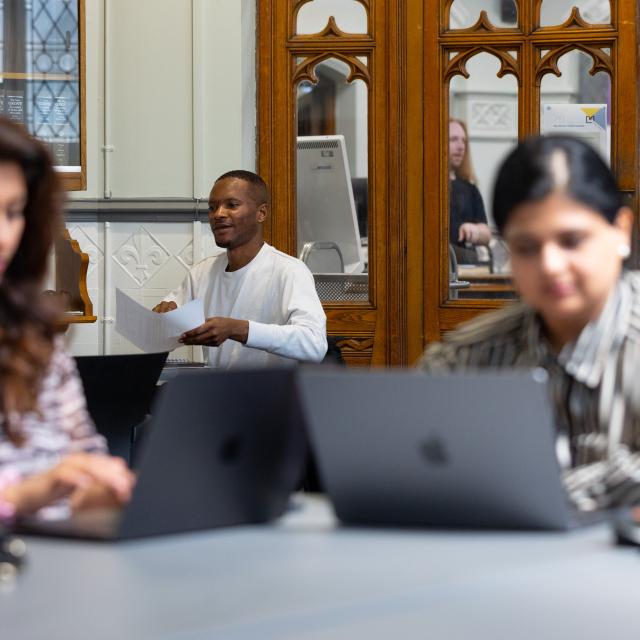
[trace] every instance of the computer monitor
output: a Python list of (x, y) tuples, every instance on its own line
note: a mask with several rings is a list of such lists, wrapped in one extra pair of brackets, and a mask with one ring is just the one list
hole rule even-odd
[(365, 259), (360, 236), (344, 136), (340, 135), (302, 136), (297, 138), (297, 203), (298, 215), (297, 234), (298, 254), (314, 273), (340, 273), (355, 274), (362, 273), (365, 267)]

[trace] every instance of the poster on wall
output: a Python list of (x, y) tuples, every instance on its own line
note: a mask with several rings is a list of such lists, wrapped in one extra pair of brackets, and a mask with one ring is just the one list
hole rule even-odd
[(542, 107), (542, 113), (541, 134), (563, 134), (575, 136), (592, 145), (609, 164), (610, 158), (609, 130), (607, 104), (588, 104), (544, 103)]

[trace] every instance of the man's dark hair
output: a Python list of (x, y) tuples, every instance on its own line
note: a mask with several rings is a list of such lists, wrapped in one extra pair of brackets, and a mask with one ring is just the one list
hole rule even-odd
[(612, 224), (625, 201), (609, 168), (601, 157), (590, 145), (574, 137), (557, 135), (531, 137), (524, 141), (507, 157), (499, 171), (494, 188), (493, 213), (498, 230), (502, 233), (512, 214), (519, 205), (542, 200), (551, 193), (560, 192), (598, 212)]
[(252, 187), (253, 195), (256, 202), (259, 205), (269, 202), (269, 195), (268, 188), (264, 180), (257, 174), (247, 170), (242, 170), (238, 169), (227, 172), (217, 178), (216, 183), (224, 179), (239, 179), (249, 183)]

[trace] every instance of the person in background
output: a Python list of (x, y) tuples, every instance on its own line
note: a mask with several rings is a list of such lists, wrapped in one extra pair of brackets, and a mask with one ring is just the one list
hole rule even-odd
[(513, 280), (522, 301), (475, 319), (426, 349), (419, 366), (425, 371), (544, 367), (549, 375), (549, 388), (557, 425), (559, 458), (568, 495), (580, 509), (589, 510), (637, 502), (640, 498), (640, 274), (622, 269), (624, 260), (629, 256), (633, 213), (626, 205), (605, 162), (584, 142), (570, 137), (550, 136), (527, 139), (510, 154), (499, 171), (494, 190), (494, 218), (510, 249)]
[(450, 202), (449, 241), (455, 252), (458, 263), (474, 264), (479, 260), (474, 245), (488, 245), (492, 236), (481, 195), (474, 183), (475, 179), (471, 163), (466, 125), (460, 120), (450, 118), (449, 125), (449, 156), (450, 187), (449, 196)]
[(82, 387), (72, 359), (64, 350), (62, 340), (56, 331), (56, 315), (42, 289), (55, 234), (61, 232), (62, 191), (46, 150), (17, 125), (0, 118), (0, 522), (10, 522), (17, 516), (33, 513), (47, 505), (68, 497), (72, 507), (79, 509), (100, 504), (122, 503), (129, 498), (134, 479), (122, 460), (108, 456), (104, 439), (96, 433), (86, 409)]
[(203, 298), (205, 313), (208, 317), (204, 324), (185, 333), (181, 338), (183, 344), (209, 346), (207, 357), (209, 366), (223, 368), (242, 366), (269, 366), (295, 361), (320, 362), (327, 351), (326, 318), (316, 291), (313, 277), (306, 265), (296, 258), (278, 251), (263, 240), (263, 226), (268, 214), (268, 190), (261, 177), (249, 171), (237, 170), (226, 173), (215, 181), (209, 197), (209, 221), (217, 245), (227, 251), (223, 254), (203, 260), (191, 269), (181, 286), (152, 309), (162, 314), (197, 298)]

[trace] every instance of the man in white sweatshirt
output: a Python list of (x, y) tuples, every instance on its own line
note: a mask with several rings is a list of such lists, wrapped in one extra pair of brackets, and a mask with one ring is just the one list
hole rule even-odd
[(223, 368), (239, 366), (267, 366), (294, 361), (321, 361), (326, 352), (326, 317), (316, 292), (312, 274), (300, 260), (277, 250), (263, 241), (263, 226), (269, 211), (268, 190), (261, 177), (249, 171), (237, 170), (226, 173), (215, 181), (209, 197), (209, 220), (217, 245), (226, 249), (226, 253), (203, 260), (192, 268), (180, 287), (171, 293), (152, 310), (161, 313), (170, 311), (196, 298), (202, 298), (207, 319), (204, 324), (182, 335), (181, 342), (187, 345), (204, 345), (209, 366)]

